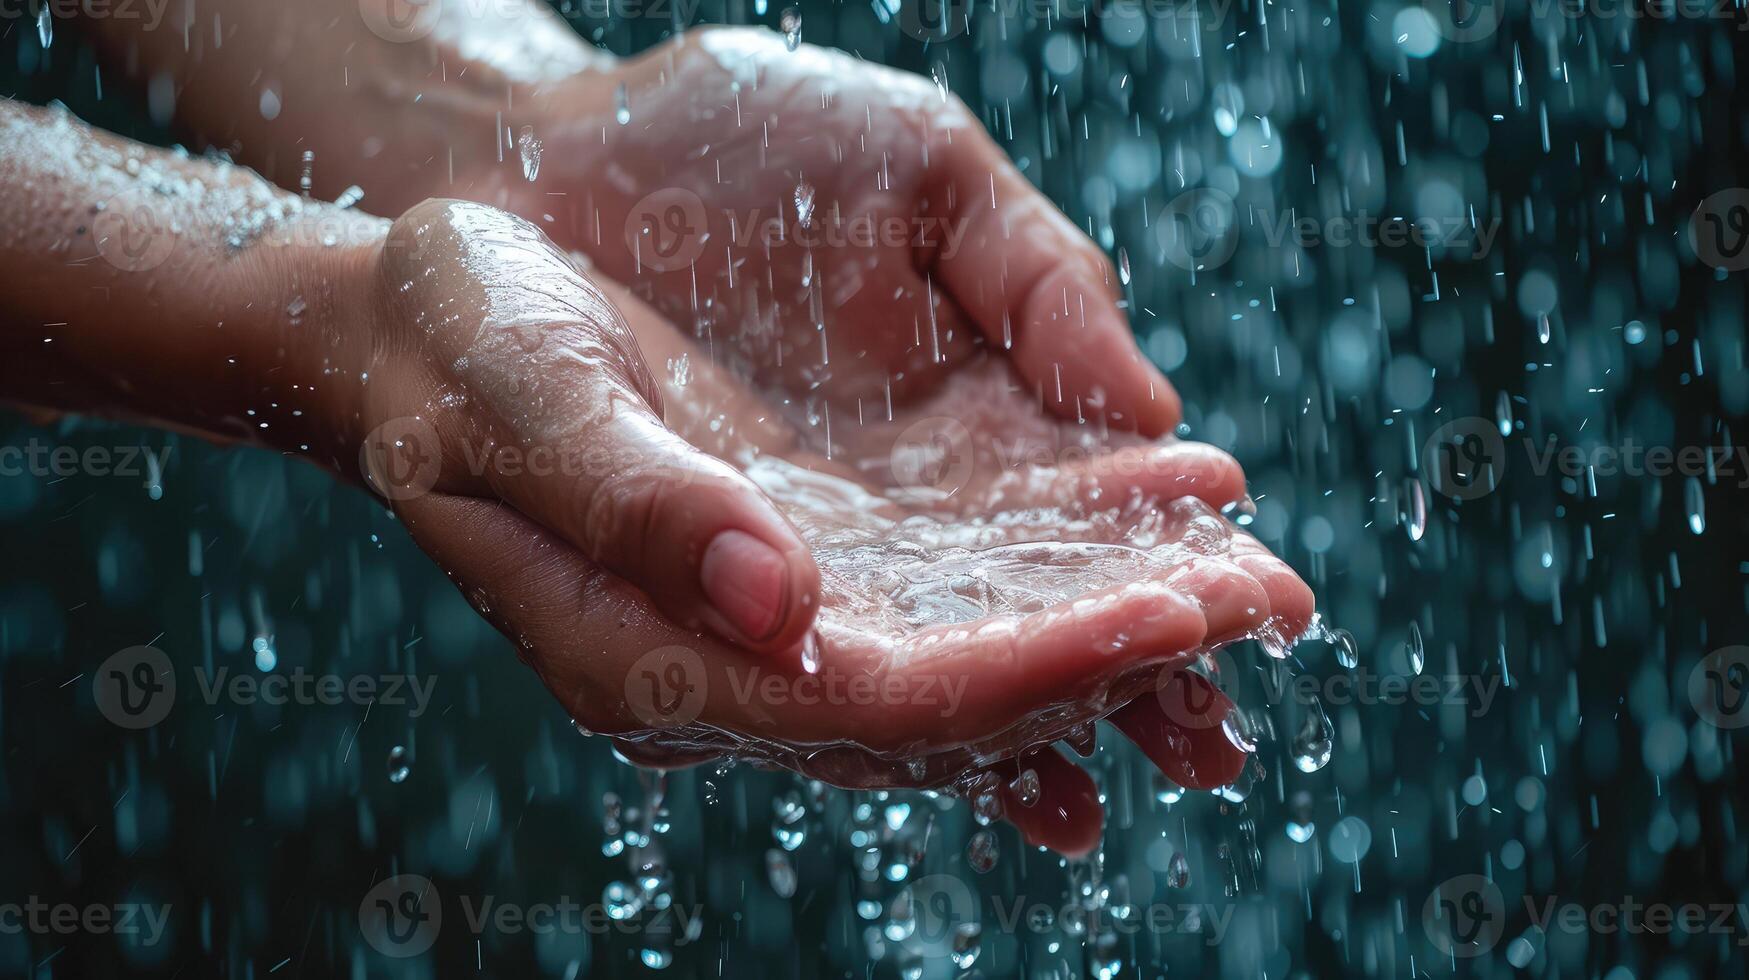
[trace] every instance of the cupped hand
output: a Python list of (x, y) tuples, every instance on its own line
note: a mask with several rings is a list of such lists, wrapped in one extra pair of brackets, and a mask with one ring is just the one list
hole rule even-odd
[(808, 389), (840, 406), (875, 400), (905, 402), (938, 390), (941, 375), (985, 347), (1004, 350), (1034, 397), (1061, 418), (1103, 418), (1109, 426), (1156, 436), (1176, 425), (1181, 407), (1169, 383), (1136, 349), (1120, 303), (1120, 282), (1108, 258), (1016, 169), (963, 102), (929, 80), (806, 43), (791, 50), (781, 35), (758, 29), (701, 29), (544, 94), (531, 136), (544, 146), (533, 182), (502, 176), (513, 208), (536, 217), (561, 245), (578, 249), (697, 338), (715, 359), (763, 383)]
[[(1230, 457), (1191, 443), (1154, 444), (1049, 417), (1001, 357), (970, 356), (935, 395), (827, 423), (805, 400), (744, 385), (652, 312), (610, 286), (606, 289), (630, 330), (620, 349), (658, 367), (643, 406), (663, 405), (668, 432), (722, 461), (762, 492), (805, 543), (819, 570), (818, 617), (792, 656), (777, 656), (700, 632), (654, 608), (638, 584), (580, 550), (528, 507), (509, 507), (463, 483), (395, 501), (411, 532), (483, 613), (508, 634), (580, 726), (614, 735), (624, 754), (640, 762), (673, 766), (731, 752), (850, 786), (943, 786), (996, 795), (1030, 840), (1082, 852), (1096, 841), (1101, 814), (1092, 780), (1048, 744), (1107, 714), (1173, 778), (1192, 787), (1230, 782), (1245, 757), (1223, 731), (1226, 703), (1198, 677), (1172, 669), (1215, 645), (1262, 632), (1294, 636), (1309, 622), (1312, 597), (1291, 571), (1219, 516), (1217, 508), (1243, 495), (1242, 477)], [(516, 292), (535, 305), (580, 288), (557, 271), (502, 282), (483, 324), (470, 302), (470, 373), (450, 377), (437, 401), (475, 402), (479, 384), (517, 387), (481, 367), (499, 332), (539, 352), (569, 328), (517, 313)], [(528, 226), (516, 222), (479, 253), (551, 251)], [(655, 493), (674, 502), (690, 493), (690, 470), (675, 469)], [(439, 281), (416, 300), (438, 311), (457, 307)], [(538, 371), (505, 368), (524, 385), (539, 387)], [(556, 338), (515, 333), (531, 324)]]
[(819, 587), (817, 566), (794, 528), (746, 476), (676, 435), (662, 422), (660, 394), (631, 334), (616, 308), (526, 221), (479, 204), (432, 200), (409, 210), (390, 227), (386, 242), (371, 256), (363, 305), (373, 319), (374, 348), (360, 402), (360, 470), (368, 485), (392, 501), (407, 501), (431, 492), (488, 499), (513, 509), (593, 564), (648, 597), (667, 620), (686, 630), (706, 630), (739, 647), (774, 655), (798, 647), (815, 618)]

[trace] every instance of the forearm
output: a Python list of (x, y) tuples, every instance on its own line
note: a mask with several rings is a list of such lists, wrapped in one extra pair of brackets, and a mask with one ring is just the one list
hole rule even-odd
[(344, 469), (360, 390), (370, 360), (369, 333), (345, 328), (363, 319), (358, 285), (386, 230), (386, 221), (287, 196), (246, 170), (146, 148), (87, 128), (67, 113), (0, 101), (0, 225), (9, 231), (0, 238), (0, 399), (52, 409), (120, 415), (170, 423), (222, 439), (248, 439), (313, 454)]
[(364, 191), (363, 208), (390, 216), (428, 196), (457, 196), (495, 203), (522, 173), (515, 141), (541, 101), (557, 97), (553, 87), (582, 70), (611, 63), (612, 58), (589, 45), (537, 0), (494, 0), (484, 3), (414, 3), (407, 0), (300, 0), (290, 3), (231, 0), (170, 0), (158, 24), (144, 19), (86, 18), (83, 25), (110, 61), (140, 79), (168, 76), (175, 83), (177, 120), (197, 145), (219, 147), (286, 189), (302, 189), (307, 175), (312, 195), (330, 201), (354, 184)]

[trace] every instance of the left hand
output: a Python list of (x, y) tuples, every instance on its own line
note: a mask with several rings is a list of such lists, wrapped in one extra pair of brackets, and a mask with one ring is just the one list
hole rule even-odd
[(812, 392), (838, 405), (933, 392), (938, 379), (983, 346), (1004, 350), (1036, 397), (1059, 416), (1157, 436), (1170, 431), (1181, 415), (1176, 393), (1136, 347), (1119, 301), (1120, 283), (1109, 259), (1018, 171), (963, 102), (928, 79), (861, 61), (841, 52), (805, 44), (789, 51), (782, 36), (762, 29), (696, 29), (607, 70), (591, 70), (539, 90), (530, 130), (543, 147), (535, 180), (528, 182), (514, 153), (463, 180), (473, 195), (530, 216), (561, 245), (580, 250), (700, 341), (718, 359), (768, 385)]

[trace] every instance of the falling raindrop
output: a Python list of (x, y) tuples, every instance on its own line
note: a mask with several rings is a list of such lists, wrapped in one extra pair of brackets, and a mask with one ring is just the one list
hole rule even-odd
[(625, 882), (616, 880), (608, 883), (603, 890), (602, 904), (609, 917), (616, 921), (626, 921), (638, 915), (643, 909), (643, 902), (637, 890)]
[(50, 48), (53, 38), (53, 28), (51, 6), (50, 0), (36, 0), (36, 23), (38, 35), (41, 46), (45, 49)]
[(542, 143), (535, 135), (532, 127), (526, 126), (521, 129), (518, 141), (518, 147), (524, 178), (531, 182), (535, 180), (539, 171), (542, 155)]
[(410, 776), (412, 758), (410, 753), (403, 745), (396, 745), (389, 752), (387, 758), (387, 768), (388, 778), (391, 783), (398, 784), (402, 783)]
[(787, 852), (773, 847), (766, 852), (766, 867), (768, 880), (773, 890), (779, 897), (787, 899), (794, 896), (798, 882), (798, 874)]
[(1338, 663), (1346, 669), (1354, 669), (1358, 664), (1358, 645), (1352, 633), (1345, 629), (1337, 629), (1330, 632), (1329, 640), (1334, 650)]
[(1420, 541), (1425, 534), (1427, 517), (1425, 494), (1421, 481), (1417, 479), (1409, 479), (1408, 484), (1408, 496), (1407, 511), (1404, 515), (1403, 521), (1409, 537), (1411, 541)]
[(954, 965), (962, 971), (970, 970), (981, 954), (981, 926), (974, 922), (956, 924), (950, 957)]
[(1408, 664), (1413, 674), (1418, 676), (1422, 673), (1425, 663), (1425, 646), (1423, 636), (1418, 622), (1411, 620), (1409, 624), (1405, 648)]
[(1291, 745), (1292, 758), (1297, 768), (1306, 773), (1318, 772), (1330, 761), (1333, 751), (1333, 727), (1320, 701), (1313, 700), (1307, 707), (1303, 722)]
[(785, 38), (786, 47), (793, 52), (800, 46), (802, 34), (802, 14), (798, 7), (793, 6), (785, 8), (780, 17), (780, 26)]
[(1701, 483), (1697, 477), (1690, 476), (1687, 481), (1685, 492), (1685, 500), (1688, 526), (1693, 534), (1702, 535), (1706, 528), (1705, 502)]
[(802, 229), (810, 228), (815, 210), (815, 200), (816, 192), (813, 185), (804, 180), (797, 183), (794, 193), (794, 205), (796, 210), (798, 223)]
[(1166, 872), (1166, 881), (1169, 887), (1176, 889), (1183, 889), (1189, 886), (1191, 879), (1191, 870), (1188, 860), (1182, 851), (1175, 851), (1169, 860)]
[(1129, 285), (1131, 281), (1131, 268), (1129, 255), (1126, 248), (1120, 247), (1118, 251), (1118, 264), (1117, 268), (1120, 281), (1122, 285)]
[(631, 110), (629, 104), (629, 96), (626, 84), (622, 82), (617, 85), (615, 92), (615, 117), (618, 125), (627, 125), (631, 119)]

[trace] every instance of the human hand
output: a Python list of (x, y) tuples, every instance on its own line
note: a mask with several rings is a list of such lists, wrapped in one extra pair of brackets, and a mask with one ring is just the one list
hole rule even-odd
[(627, 587), (636, 589), (679, 628), (710, 631), (739, 648), (774, 653), (797, 649), (814, 618), (819, 587), (816, 564), (792, 526), (745, 476), (676, 436), (661, 421), (661, 401), (636, 343), (615, 307), (530, 224), (494, 209), (464, 202), (429, 201), (398, 218), (369, 264), (363, 307), (372, 321), (373, 354), (360, 399), (361, 471), (374, 490), (401, 503), (429, 492), (507, 504)]
[(703, 29), (602, 70), (588, 70), (563, 83), (544, 85), (525, 99), (528, 134), (544, 147), (531, 181), (517, 160), (490, 162), (456, 180), (472, 195), (531, 216), (562, 245), (578, 249), (700, 340), (716, 358), (761, 382), (814, 393), (839, 405), (926, 395), (980, 346), (1004, 349), (1023, 380), (1055, 414), (1158, 436), (1177, 423), (1181, 407), (1169, 383), (1137, 350), (1119, 302), (1119, 279), (1105, 255), (1021, 175), (962, 102), (929, 80), (808, 44), (789, 51), (782, 36), (758, 29)]
[[(1045, 744), (1107, 715), (1173, 778), (1190, 787), (1231, 782), (1245, 756), (1222, 731), (1227, 703), (1200, 678), (1174, 669), (1206, 649), (1245, 635), (1295, 636), (1311, 618), (1311, 594), (1285, 566), (1218, 516), (1215, 508), (1244, 494), (1236, 463), (1208, 447), (1111, 436), (1046, 417), (998, 357), (975, 358), (952, 386), (888, 419), (841, 420), (829, 453), (803, 405), (740, 383), (634, 299), (614, 297), (649, 363), (660, 364), (666, 420), (677, 434), (742, 469), (798, 528), (821, 567), (820, 614), (803, 662), (776, 662), (676, 625), (652, 610), (639, 591), (520, 514), (487, 501), (440, 491), (396, 502), (411, 532), (488, 618), (505, 631), (580, 726), (615, 736), (622, 752), (639, 763), (677, 766), (730, 752), (848, 786), (957, 786), (973, 798), (992, 792), (1030, 840), (1070, 852), (1085, 851), (1097, 840), (1101, 811), (1090, 777)], [(972, 469), (953, 461), (924, 481), (941, 441), (916, 435), (961, 425)], [(1026, 792), (1023, 770), (1037, 775), (1037, 795)]]

